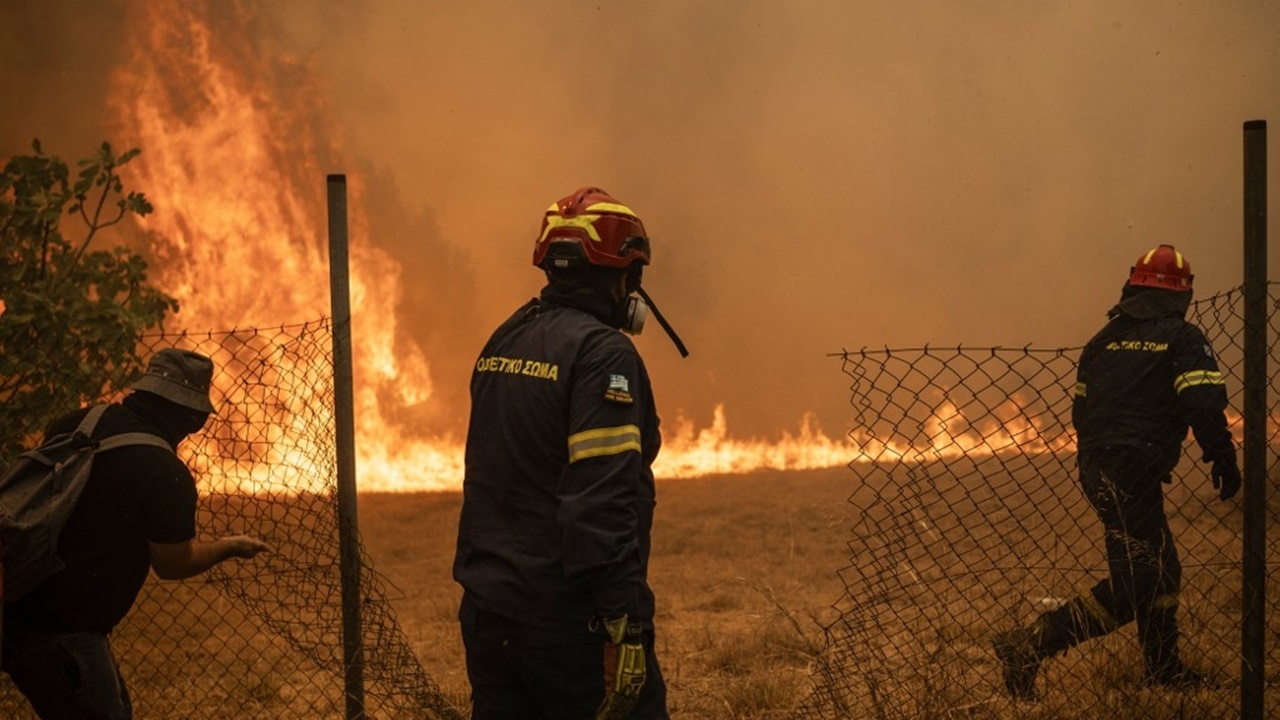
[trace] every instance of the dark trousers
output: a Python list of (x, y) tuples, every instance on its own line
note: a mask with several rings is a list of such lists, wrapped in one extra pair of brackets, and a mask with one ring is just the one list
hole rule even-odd
[(1165, 463), (1150, 457), (1139, 448), (1116, 447), (1082, 453), (1080, 457), (1081, 481), (1085, 493), (1105, 528), (1105, 544), (1110, 577), (1098, 583), (1092, 591), (1099, 604), (1109, 612), (1118, 626), (1136, 619), (1148, 665), (1154, 667), (1176, 662), (1177, 625), (1176, 616), (1181, 569), (1177, 551), (1163, 506), (1163, 484), (1168, 480), (1170, 472)]
[(130, 720), (133, 715), (129, 695), (109, 646), (108, 636), (95, 633), (35, 634), (5, 630), (2, 666), (42, 720)]
[[(472, 720), (592, 720), (604, 697), (603, 660), (604, 638), (586, 634), (575, 637), (566, 637), (481, 611), (464, 597), (460, 617), (468, 674), (472, 689)], [(653, 633), (647, 632), (643, 640), (646, 652), (646, 681), (630, 720), (667, 720), (666, 689), (654, 650)]]

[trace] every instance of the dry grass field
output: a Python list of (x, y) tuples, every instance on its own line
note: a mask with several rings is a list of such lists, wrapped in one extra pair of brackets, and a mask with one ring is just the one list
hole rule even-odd
[[(1044, 588), (1068, 594), (1102, 566), (1096, 528), (1071, 485), (1026, 468), (1001, 480), (1006, 465), (990, 460), (972, 465), (972, 479), (961, 482), (915, 469), (900, 478), (894, 468), (837, 469), (659, 481), (651, 576), (658, 599), (658, 650), (668, 680), (671, 715), (678, 720), (775, 720), (789, 717), (810, 693), (827, 626), (849, 602), (839, 574), (855, 551), (865, 575), (845, 573), (861, 605), (858, 620), (872, 631), (841, 647), (840, 684), (856, 710), (839, 710), (820, 703), (809, 717), (928, 718), (1178, 719), (1231, 717), (1239, 703), (1240, 507), (1206, 500), (1205, 489), (1191, 483), (1174, 484), (1168, 504), (1181, 509), (1176, 524), (1184, 561), (1185, 650), (1190, 658), (1225, 681), (1217, 692), (1162, 693), (1140, 687), (1140, 660), (1131, 627), (1046, 666), (1040, 703), (1012, 703), (1003, 693), (990, 635), (1032, 616)], [(309, 544), (333, 531), (303, 528), (327, 517), (328, 499), (302, 496), (286, 503), (240, 499), (211, 504), (200, 522), (207, 533), (251, 531), (294, 538), (271, 562), (236, 564), (227, 585), (212, 577), (183, 583), (150, 582), (115, 640), (140, 719), (227, 717), (277, 718), (341, 717), (334, 559), (306, 554)], [(366, 556), (379, 575), (408, 648), (454, 706), (467, 708), (469, 692), (456, 616), (461, 590), (450, 578), (461, 493), (363, 494), (359, 497), (360, 530)], [(1269, 584), (1268, 685), (1280, 681), (1280, 591), (1273, 574)], [(0, 718), (32, 718), (0, 676)], [(270, 609), (271, 628), (249, 613), (250, 606)], [(287, 637), (312, 649), (310, 658), (298, 653)], [(1027, 495), (1009, 494), (1011, 481)], [(406, 712), (372, 717), (412, 717)]]
[[(843, 586), (835, 572), (846, 563), (853, 508), (845, 501), (856, 478), (845, 468), (820, 471), (772, 473), (659, 481), (650, 578), (658, 599), (658, 652), (669, 687), (671, 716), (683, 720), (760, 720), (786, 717), (813, 686), (809, 675), (823, 639), (819, 624), (831, 621)], [(391, 603), (416, 655), (447, 696), (462, 708), (467, 706), (468, 687), (456, 617), (461, 592), (450, 574), (461, 495), (457, 493), (363, 494), (359, 500), (361, 536), (374, 565), (390, 582)]]
[[(823, 637), (818, 622), (830, 622), (843, 587), (835, 572), (846, 563), (852, 508), (846, 501), (855, 476), (843, 469), (659, 481), (651, 575), (658, 602), (658, 652), (669, 687), (672, 716), (681, 720), (742, 720), (786, 717), (811, 689), (810, 674)], [(340, 717), (340, 652), (334, 616), (312, 624), (316, 611), (336, 612), (336, 586), (330, 559), (293, 557), (307, 545), (281, 542), (279, 562), (236, 564), (232, 570), (240, 596), (226, 594), (209, 577), (181, 583), (150, 581), (114, 640), (139, 718), (220, 718), (236, 707), (235, 718), (313, 718), (317, 707), (331, 708)], [(418, 661), (456, 707), (467, 708), (469, 691), (456, 615), (462, 590), (450, 578), (461, 493), (363, 494), (359, 497), (360, 532), (366, 556), (384, 580), (390, 606)], [(300, 532), (296, 526), (326, 512), (312, 497), (285, 504), (239, 501), (213, 505), (200, 521), (205, 533), (252, 532), (307, 541), (315, 530)], [(0, 674), (0, 719), (34, 720), (25, 703)], [(269, 628), (244, 613), (248, 602), (272, 609), (273, 617), (290, 625)], [(288, 646), (281, 629), (319, 653), (324, 672)]]
[[(1142, 659), (1133, 623), (1045, 663), (1039, 680), (1040, 702), (1013, 702), (1006, 695), (990, 642), (994, 633), (1028, 622), (1047, 607), (1084, 591), (1107, 573), (1100, 525), (1078, 488), (1071, 456), (1028, 456), (973, 458), (923, 466), (858, 466), (851, 487), (857, 487), (857, 507), (850, 506), (855, 524), (846, 539), (860, 567), (846, 575), (858, 606), (853, 641), (841, 643), (836, 683), (852, 711), (822, 704), (816, 717), (921, 718), (1039, 718), (1059, 720), (1174, 720), (1227, 718), (1240, 715), (1240, 620), (1243, 609), (1240, 562), (1243, 509), (1239, 502), (1220, 503), (1203, 472), (1191, 463), (1164, 492), (1183, 568), (1179, 615), (1184, 658), (1219, 682), (1219, 687), (1185, 692), (1142, 685)], [(1268, 686), (1278, 680), (1275, 570), (1269, 575)], [(1280, 717), (1275, 697), (1267, 699), (1265, 717)], [(1267, 557), (1276, 557), (1274, 539)]]
[[(658, 597), (658, 649), (670, 687), (670, 710), (677, 720), (762, 720), (789, 717), (815, 686), (812, 674), (824, 642), (822, 627), (836, 619), (845, 588), (837, 572), (848, 565), (852, 542), (864, 564), (887, 560), (865, 554), (879, 542), (858, 533), (903, 531), (895, 517), (905, 507), (929, 508), (929, 519), (909, 514), (909, 525), (938, 542), (904, 547), (904, 556), (942, 595), (919, 606), (904, 596), (888, 605), (870, 602), (866, 615), (886, 637), (914, 625), (903, 646), (889, 645), (843, 680), (862, 709), (847, 717), (1143, 719), (1227, 718), (1238, 711), (1240, 577), (1223, 559), (1238, 558), (1240, 507), (1211, 501), (1205, 489), (1186, 482), (1170, 489), (1169, 505), (1182, 509), (1176, 523), (1187, 569), (1184, 581), (1184, 649), (1190, 659), (1224, 681), (1218, 690), (1184, 693), (1146, 689), (1140, 683), (1141, 662), (1132, 626), (1045, 666), (1042, 703), (1013, 703), (1005, 696), (989, 639), (994, 632), (1027, 620), (1036, 611), (1023, 562), (1039, 566), (1035, 575), (1063, 594), (1082, 590), (1105, 565), (1097, 539), (1102, 533), (1071, 480), (1040, 478), (1038, 469), (1001, 479), (998, 461), (986, 461), (965, 486), (933, 477), (920, 497), (884, 491), (898, 500), (865, 516), (877, 486), (891, 481), (870, 469), (861, 477), (846, 468), (660, 481), (650, 578)], [(468, 688), (455, 616), (461, 592), (449, 577), (460, 494), (361, 495), (361, 536), (376, 568), (391, 582), (392, 605), (417, 657), (453, 703), (466, 708)], [(1008, 510), (1000, 483), (1014, 482), (1036, 500)], [(864, 669), (880, 677), (878, 692), (865, 687)], [(836, 718), (843, 714), (826, 707), (817, 716)], [(861, 510), (847, 501), (856, 490)], [(858, 584), (860, 594), (881, 591)]]

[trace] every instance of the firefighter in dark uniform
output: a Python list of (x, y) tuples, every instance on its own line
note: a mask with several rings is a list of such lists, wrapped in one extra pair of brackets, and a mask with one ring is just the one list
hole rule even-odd
[(1108, 313), (1109, 321), (1087, 344), (1080, 357), (1072, 414), (1077, 436), (1081, 487), (1104, 525), (1109, 577), (1061, 607), (1042, 614), (1027, 627), (998, 634), (993, 641), (1007, 689), (1017, 699), (1035, 698), (1035, 679), (1042, 660), (1136, 620), (1145, 663), (1145, 684), (1157, 687), (1188, 688), (1210, 683), (1210, 679), (1186, 666), (1179, 657), (1177, 613), (1181, 568), (1163, 506), (1163, 484), (1169, 483), (1190, 427), (1222, 500), (1235, 496), (1241, 485), (1235, 445), (1224, 414), (1227, 398), (1223, 378), (1203, 331), (1184, 319), (1192, 296), (1192, 273), (1186, 258), (1169, 245), (1161, 245), (1138, 258), (1118, 304)]
[(546, 272), (547, 286), (498, 327), (481, 352), (471, 378), (472, 408), (466, 445), (464, 491), (453, 577), (465, 590), (459, 612), (475, 720), (567, 720), (595, 718), (666, 719), (665, 688), (654, 651), (654, 597), (647, 580), (655, 491), (651, 467), (660, 447), (659, 421), (645, 365), (627, 333), (638, 333), (648, 309), (635, 294), (651, 251), (641, 218), (602, 189), (586, 187), (556, 202), (545, 212), (532, 263)]

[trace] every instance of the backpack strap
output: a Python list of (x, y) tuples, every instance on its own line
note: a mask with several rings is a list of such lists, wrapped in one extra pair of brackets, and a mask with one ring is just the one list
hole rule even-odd
[(29, 459), (51, 468), (57, 463), (42, 451), (56, 447), (63, 447), (69, 445), (80, 447), (92, 445), (90, 438), (99, 421), (108, 407), (105, 403), (92, 407), (74, 430), (45, 437), (38, 446), (19, 454), (20, 458)]
[[(162, 448), (173, 452), (172, 446), (166, 441), (155, 434), (143, 432), (130, 432), (110, 436), (101, 440), (96, 444), (95, 453), (103, 452), (125, 446), (134, 445), (148, 445)], [(87, 438), (91, 436), (99, 421), (109, 406), (108, 404), (99, 404), (92, 407), (78, 426), (76, 432)]]
[[(101, 452), (131, 445), (147, 445), (162, 448), (174, 453), (174, 448), (165, 440), (157, 435), (145, 432), (129, 432), (106, 437), (94, 444), (89, 439), (108, 406), (103, 404), (93, 406), (71, 434), (60, 436), (60, 443), (79, 443), (85, 446), (93, 445), (95, 454)], [(52, 468), (56, 463), (40, 450), (47, 446), (43, 444), (41, 446), (21, 453), (20, 457), (31, 459)]]
[(106, 404), (99, 404), (92, 407), (76, 428), (75, 432), (80, 434), (87, 438), (91, 436), (99, 421), (104, 414), (109, 405)]
[(95, 452), (99, 453), (128, 445), (148, 445), (158, 447), (173, 452), (173, 448), (162, 438), (154, 434), (142, 432), (131, 432), (110, 436), (100, 441)]

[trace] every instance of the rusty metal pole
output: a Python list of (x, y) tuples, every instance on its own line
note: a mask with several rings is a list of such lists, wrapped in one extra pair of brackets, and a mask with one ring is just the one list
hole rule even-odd
[(342, 609), (342, 638), (344, 665), (346, 720), (361, 720), (365, 719), (364, 666), (361, 618), (360, 557), (358, 539), (354, 425), (353, 372), (348, 256), (348, 224), (345, 174), (332, 174), (327, 177), (330, 283), (333, 329), (334, 407), (336, 452), (338, 532)]
[(1265, 589), (1267, 579), (1266, 556), (1266, 537), (1268, 482), (1266, 467), (1268, 451), (1267, 440), (1268, 339), (1267, 241), (1266, 124), (1262, 119), (1244, 122), (1244, 289), (1243, 500), (1244, 511), (1241, 719), (1262, 720), (1264, 711), (1266, 618)]

